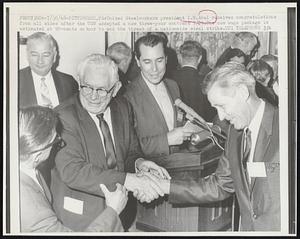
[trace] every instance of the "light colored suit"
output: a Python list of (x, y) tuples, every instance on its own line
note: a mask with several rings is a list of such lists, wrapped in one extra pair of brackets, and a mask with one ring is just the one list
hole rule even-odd
[[(30, 177), (22, 172), (20, 172), (20, 200), (21, 228), (21, 232), (71, 232), (72, 230), (64, 225), (59, 221), (48, 200), (42, 188)], [(107, 207), (85, 230), (86, 231), (104, 232), (121, 231), (123, 230), (118, 214), (111, 208)]]
[(171, 180), (169, 200), (172, 203), (206, 203), (212, 201), (218, 201), (227, 198), (231, 193), (235, 192), (239, 203), (241, 218), (241, 231), (276, 231), (280, 230), (280, 172), (279, 149), (279, 119), (278, 110), (279, 109), (266, 102), (264, 113), (260, 127), (254, 154), (253, 162), (264, 162), (266, 173), (266, 177), (256, 177), (252, 180), (250, 185), (247, 183), (246, 176), (242, 163), (242, 149), (241, 144), (243, 131), (238, 131), (230, 124), (224, 155), (219, 161), (218, 167), (215, 173), (208, 177), (195, 181)]
[[(135, 119), (135, 126), (136, 130), (143, 153), (147, 156), (160, 156), (169, 155), (171, 151), (168, 144), (167, 137), (168, 127), (162, 112), (159, 106), (147, 85), (140, 74), (139, 78), (128, 84), (128, 85), (124, 95), (125, 99), (126, 97), (133, 107)], [(180, 97), (179, 89), (175, 81), (168, 79), (163, 79), (174, 110), (174, 127), (179, 126), (177, 120), (177, 110), (174, 105), (174, 101)]]

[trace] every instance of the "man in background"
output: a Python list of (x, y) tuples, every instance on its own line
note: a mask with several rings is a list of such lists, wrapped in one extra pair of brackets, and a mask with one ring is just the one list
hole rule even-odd
[(198, 73), (197, 69), (200, 62), (202, 58), (202, 48), (200, 44), (196, 41), (188, 40), (190, 41), (186, 41), (180, 46), (178, 58), (181, 68), (176, 70), (172, 73), (172, 77), (177, 83), (179, 87), (180, 91), (181, 98), (184, 103), (191, 107), (203, 118), (207, 121), (211, 121), (215, 115), (215, 110), (211, 107), (206, 95), (202, 94), (201, 86), (203, 79)]
[(135, 47), (136, 63), (140, 68), (141, 73), (136, 80), (129, 84), (124, 95), (133, 107), (135, 119), (135, 127), (143, 153), (147, 156), (161, 156), (168, 155), (178, 149), (178, 146), (192, 134), (192, 132), (180, 126), (181, 122), (176, 108), (173, 102), (180, 97), (178, 86), (175, 81), (164, 77), (166, 70), (167, 57), (166, 56), (166, 46), (163, 39), (159, 36), (155, 34), (148, 34), (136, 40)]
[(265, 55), (260, 58), (262, 60), (271, 66), (272, 70), (273, 70), (273, 74), (274, 82), (272, 87), (277, 96), (278, 96), (279, 92), (279, 88), (278, 71), (278, 57), (271, 54), (267, 55)]
[(57, 44), (54, 38), (49, 34), (42, 32), (37, 32), (27, 37), (27, 58), (29, 66), (19, 71), (19, 107), (24, 107), (38, 105), (54, 108), (57, 105), (71, 96), (78, 91), (78, 85), (72, 76), (58, 71), (53, 68), (57, 58)]
[(107, 55), (115, 62), (118, 67), (118, 69), (119, 79), (122, 84), (122, 86), (119, 91), (118, 94), (123, 94), (125, 90), (126, 85), (129, 83), (129, 79), (128, 79), (126, 74), (132, 59), (132, 53), (130, 48), (126, 43), (122, 42), (117, 42), (108, 47), (108, 48), (106, 52)]
[(247, 65), (256, 54), (260, 46), (260, 43), (257, 37), (254, 33), (248, 32), (239, 32), (234, 35), (233, 40), (230, 47), (227, 48), (221, 55), (218, 60), (222, 62), (225, 57), (231, 49), (235, 49), (236, 48), (242, 50), (246, 56), (245, 58), (244, 65), (247, 66)]

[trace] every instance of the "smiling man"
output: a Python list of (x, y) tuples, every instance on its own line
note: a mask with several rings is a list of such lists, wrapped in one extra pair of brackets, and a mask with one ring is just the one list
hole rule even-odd
[(19, 106), (23, 107), (39, 105), (53, 108), (63, 101), (65, 100), (78, 91), (78, 85), (72, 76), (58, 71), (53, 68), (57, 58), (57, 47), (55, 39), (49, 34), (41, 32), (37, 32), (27, 37), (27, 58), (29, 66), (19, 71)]
[(202, 178), (197, 181), (180, 180), (161, 180), (161, 186), (166, 194), (169, 194), (169, 201), (172, 203), (205, 203), (222, 200), (228, 197), (235, 192), (239, 205), (241, 218), (240, 230), (245, 231), (280, 231), (280, 171), (279, 148), (279, 124), (278, 109), (270, 104), (258, 98), (255, 92), (255, 81), (252, 75), (248, 72), (239, 63), (229, 62), (220, 67), (213, 70), (206, 78), (204, 82), (204, 89), (212, 106), (216, 108), (220, 119), (225, 119), (229, 121), (230, 125), (223, 155), (220, 159), (216, 171), (212, 175)]
[(155, 34), (148, 34), (136, 40), (135, 47), (136, 60), (141, 72), (137, 80), (132, 81), (128, 86), (124, 95), (133, 106), (136, 130), (143, 153), (148, 156), (159, 156), (168, 155), (172, 152), (175, 152), (179, 145), (193, 133), (180, 126), (181, 121), (178, 117), (176, 108), (173, 102), (180, 97), (179, 89), (175, 81), (164, 77), (166, 70), (167, 57), (166, 56), (166, 47), (164, 39)]
[[(152, 162), (137, 158), (141, 156), (138, 141), (133, 126), (133, 114), (130, 104), (121, 96), (115, 97), (121, 86), (118, 75), (118, 69), (114, 62), (107, 56), (99, 54), (91, 54), (81, 61), (78, 68), (78, 82), (80, 86), (79, 94), (75, 95), (56, 108), (62, 125), (61, 137), (65, 142), (65, 147), (58, 151), (55, 160), (55, 167), (52, 171), (51, 188), (53, 194), (55, 211), (59, 219), (66, 225), (76, 231), (83, 231), (105, 208), (105, 203), (104, 195), (99, 186), (100, 183), (106, 185), (110, 191), (115, 190), (116, 183), (124, 185), (128, 191), (140, 191), (144, 196), (143, 201), (149, 202), (163, 193), (157, 184), (149, 177), (134, 173), (134, 168), (145, 171), (152, 169), (168, 176), (166, 171)], [(129, 215), (124, 215), (123, 225), (127, 224)]]

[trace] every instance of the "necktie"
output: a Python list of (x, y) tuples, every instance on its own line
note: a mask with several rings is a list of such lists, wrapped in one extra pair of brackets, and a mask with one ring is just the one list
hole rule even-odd
[(113, 143), (111, 134), (107, 123), (104, 119), (103, 116), (103, 112), (102, 114), (98, 114), (97, 117), (99, 120), (99, 125), (103, 135), (103, 139), (106, 153), (106, 159), (107, 165), (109, 169), (112, 169), (116, 167), (116, 157)]
[(43, 106), (51, 108), (53, 107), (52, 103), (50, 99), (49, 89), (48, 88), (45, 81), (46, 79), (47, 78), (43, 77), (41, 79), (41, 85), (40, 90), (41, 88), (41, 95), (42, 101)]
[(52, 198), (48, 185), (46, 183), (44, 178), (38, 169), (35, 170), (36, 173), (36, 177), (40, 185), (43, 189), (44, 194), (45, 192), (46, 197), (50, 204), (51, 204)]
[(243, 149), (244, 149), (243, 153), (243, 157), (242, 161), (243, 167), (246, 173), (247, 178), (249, 181), (250, 183), (250, 179), (248, 175), (247, 168), (247, 163), (249, 160), (250, 153), (251, 149), (251, 143), (252, 145), (251, 138), (251, 132), (248, 128), (244, 131), (243, 136)]

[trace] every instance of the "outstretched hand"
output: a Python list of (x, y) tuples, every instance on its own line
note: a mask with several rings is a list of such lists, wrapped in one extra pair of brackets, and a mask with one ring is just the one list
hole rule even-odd
[(138, 170), (145, 172), (149, 172), (152, 174), (157, 176), (158, 177), (165, 179), (171, 179), (171, 177), (165, 168), (162, 167), (157, 165), (157, 164), (151, 161), (140, 158), (138, 160), (137, 158), (136, 166)]
[(117, 187), (115, 191), (111, 192), (110, 192), (104, 184), (100, 184), (100, 187), (104, 194), (106, 202), (106, 205), (112, 208), (119, 214), (120, 214), (125, 207), (128, 199), (128, 192), (124, 186), (118, 183), (116, 185)]

